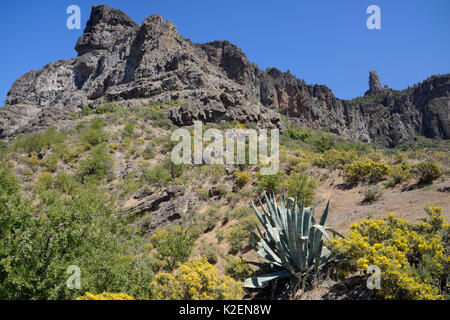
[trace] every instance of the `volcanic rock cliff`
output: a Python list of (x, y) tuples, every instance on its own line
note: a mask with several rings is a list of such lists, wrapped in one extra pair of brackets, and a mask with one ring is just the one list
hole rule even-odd
[(375, 71), (370, 72), (370, 87), (365, 96), (349, 101), (336, 98), (330, 89), (322, 85), (310, 85), (288, 73), (284, 73), (274, 68), (264, 71), (251, 64), (239, 48), (227, 41), (216, 41), (203, 44), (195, 44), (179, 35), (175, 26), (158, 15), (150, 16), (139, 26), (127, 15), (121, 11), (101, 5), (93, 6), (90, 18), (82, 35), (75, 46), (78, 56), (69, 60), (61, 60), (47, 65), (40, 70), (24, 74), (14, 83), (0, 112), (0, 138), (6, 138), (22, 132), (34, 131), (68, 118), (70, 113), (80, 111), (81, 106), (87, 105), (94, 109), (105, 102), (114, 101), (121, 105), (132, 99), (145, 99), (150, 101), (181, 100), (187, 101), (169, 112), (169, 117), (176, 125), (187, 125), (198, 119), (208, 122), (224, 120), (253, 121), (264, 127), (286, 127), (281, 120), (281, 114), (289, 116), (306, 126), (329, 128), (332, 132), (363, 141), (380, 143), (387, 146), (393, 146), (410, 140), (419, 135), (435, 138), (450, 138), (449, 114), (450, 106), (450, 74), (432, 77), (417, 85), (401, 92), (381, 87), (381, 83)]

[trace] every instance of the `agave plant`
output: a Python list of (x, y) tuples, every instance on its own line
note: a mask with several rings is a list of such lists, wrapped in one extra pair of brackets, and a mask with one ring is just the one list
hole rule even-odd
[(257, 253), (268, 261), (272, 267), (282, 269), (262, 276), (251, 277), (245, 280), (244, 287), (253, 288), (259, 288), (271, 281), (294, 277), (300, 280), (312, 272), (316, 272), (334, 258), (331, 251), (323, 245), (323, 237), (332, 243), (327, 231), (341, 235), (332, 229), (325, 226), (329, 208), (329, 200), (317, 225), (313, 216), (317, 203), (312, 207), (304, 207), (304, 201), (300, 209), (295, 198), (282, 198), (279, 206), (273, 194), (270, 198), (264, 193), (267, 211), (259, 199), (263, 214), (260, 213), (252, 200), (252, 207), (265, 232), (263, 234), (258, 227), (258, 234), (252, 233), (250, 237), (250, 243)]

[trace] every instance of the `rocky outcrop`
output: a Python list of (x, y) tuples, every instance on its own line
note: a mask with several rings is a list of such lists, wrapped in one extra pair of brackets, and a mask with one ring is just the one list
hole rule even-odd
[(382, 88), (380, 79), (378, 75), (376, 70), (372, 69), (374, 70), (370, 70), (369, 77), (369, 89), (365, 94), (365, 96), (370, 95), (372, 95), (383, 92), (385, 89)]
[(165, 226), (173, 222), (181, 219), (183, 215), (187, 213), (189, 204), (194, 202), (196, 199), (193, 192), (177, 185), (172, 185), (162, 192), (157, 194), (152, 195), (146, 199), (127, 209), (123, 212), (123, 216), (130, 216), (137, 218), (137, 222), (140, 228), (149, 232)]
[(180, 107), (169, 112), (169, 117), (177, 126), (189, 125), (196, 119), (208, 122), (235, 120), (240, 122), (251, 121), (262, 127), (285, 129), (281, 115), (286, 115), (307, 126), (328, 128), (332, 132), (363, 141), (380, 143), (389, 146), (408, 141), (419, 135), (435, 138), (449, 138), (450, 74), (433, 77), (410, 89), (399, 92), (383, 87), (376, 71), (371, 70), (369, 80), (369, 90), (365, 96), (352, 101), (347, 101), (336, 98), (330, 89), (321, 85), (308, 85), (291, 74), (272, 69), (263, 72), (250, 63), (243, 52), (229, 41), (217, 41), (201, 44), (195, 44), (179, 35), (175, 26), (158, 15), (151, 15), (139, 26), (123, 12), (102, 5), (93, 7), (83, 35), (79, 39), (75, 47), (79, 55), (72, 59), (54, 62), (37, 71), (32, 71), (20, 77), (13, 85), (8, 94), (5, 107), (0, 110), (0, 138), (5, 138), (21, 132), (33, 131), (43, 125), (42, 118), (50, 108), (59, 108), (55, 119), (49, 118), (49, 123), (56, 122), (87, 105), (93, 108), (108, 101), (115, 101), (120, 104), (137, 99), (149, 101), (186, 100)]

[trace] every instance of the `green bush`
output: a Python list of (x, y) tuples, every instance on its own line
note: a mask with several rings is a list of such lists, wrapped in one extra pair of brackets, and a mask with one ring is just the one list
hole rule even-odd
[(303, 173), (298, 173), (292, 172), (288, 179), (287, 186), (288, 197), (296, 197), (300, 202), (305, 201), (305, 205), (309, 207), (312, 203), (313, 205), (315, 190), (317, 187), (317, 182), (313, 179), (309, 179), (307, 175)]
[(98, 106), (97, 109), (97, 113), (99, 114), (103, 114), (116, 112), (121, 109), (116, 105), (112, 103), (106, 103), (106, 104)]
[(134, 137), (135, 131), (134, 133), (135, 128), (135, 124), (131, 122), (127, 122), (122, 133), (122, 136), (125, 137)]
[(89, 106), (86, 105), (82, 106), (82, 108), (81, 113), (85, 116), (87, 116), (93, 114), (94, 112)]
[(163, 164), (164, 168), (169, 172), (172, 179), (180, 177), (183, 173), (185, 169), (185, 164), (181, 163), (182, 164), (177, 164), (173, 163), (172, 158), (171, 160), (171, 155), (169, 155), (164, 159)]
[(143, 169), (143, 176), (146, 182), (152, 185), (159, 186), (165, 185), (167, 182), (171, 180), (171, 176), (169, 172), (163, 167), (160, 165), (156, 165), (154, 168), (150, 169)]
[(31, 135), (25, 138), (19, 137), (17, 142), (15, 148), (23, 151), (29, 154), (33, 153), (38, 153), (46, 149), (55, 144), (64, 142), (66, 137), (65, 133), (57, 131), (54, 127), (49, 127), (44, 133)]
[(356, 152), (352, 151), (339, 151), (335, 149), (331, 149), (324, 152), (318, 157), (314, 159), (313, 164), (322, 168), (335, 169), (346, 164), (352, 163), (353, 161), (357, 160), (358, 156)]
[(398, 184), (411, 178), (411, 174), (410, 167), (406, 162), (402, 162), (402, 164), (396, 164), (391, 167), (392, 169), (390, 176), (392, 177), (394, 184)]
[(420, 183), (430, 183), (435, 180), (439, 178), (442, 174), (442, 172), (438, 164), (437, 164), (433, 162), (428, 161), (424, 162), (421, 162), (412, 166), (411, 170), (410, 170), (412, 174), (419, 184)]
[(82, 143), (87, 144), (91, 146), (95, 146), (108, 141), (108, 134), (100, 128), (88, 128), (84, 133), (81, 138)]
[(232, 228), (226, 237), (231, 246), (231, 253), (236, 253), (240, 251), (243, 243), (248, 241), (250, 234), (256, 227), (258, 223), (258, 219), (252, 215), (239, 220)]
[(151, 242), (157, 251), (154, 257), (157, 263), (156, 267), (156, 271), (162, 270), (171, 271), (177, 266), (177, 264), (186, 261), (192, 251), (195, 239), (192, 233), (185, 227), (177, 225), (174, 225), (163, 229), (157, 229), (151, 238)]
[(200, 248), (200, 255), (206, 257), (206, 258), (208, 262), (209, 263), (213, 265), (217, 263), (218, 261), (218, 253), (219, 249), (218, 249), (217, 245), (209, 243), (203, 242)]
[(174, 125), (168, 117), (166, 112), (158, 107), (153, 107), (147, 108), (143, 118), (147, 121), (151, 121), (157, 126), (166, 129), (171, 129), (175, 126)]
[(45, 166), (47, 167), (50, 172), (56, 172), (58, 164), (60, 158), (58, 154), (52, 154), (48, 156), (47, 157), (44, 161)]
[(312, 135), (311, 133), (307, 131), (301, 132), (291, 127), (289, 127), (288, 130), (284, 131), (283, 134), (284, 135), (291, 138), (291, 139), (303, 141), (307, 138), (311, 137)]
[[(112, 200), (93, 186), (81, 188), (73, 196), (67, 197), (54, 190), (39, 192), (36, 196), (37, 202), (25, 201), (20, 195), (20, 189), (10, 170), (3, 165), (0, 169), (0, 235), (0, 299), (17, 300), (42, 299), (73, 299), (87, 292), (119, 292), (123, 290), (137, 297), (146, 298), (149, 294), (149, 283), (152, 278), (149, 262), (146, 258), (136, 253), (134, 248), (142, 247), (133, 236), (126, 231), (114, 216), (115, 208)], [(66, 271), (70, 265), (77, 265), (81, 271), (81, 289), (67, 289), (66, 282), (69, 276)]]
[(378, 185), (374, 185), (366, 188), (363, 193), (364, 197), (363, 201), (366, 202), (372, 202), (377, 200), (381, 198), (382, 196), (382, 190), (380, 186)]
[(84, 179), (89, 176), (93, 177), (97, 179), (110, 178), (113, 165), (113, 158), (109, 155), (106, 143), (102, 143), (94, 148), (89, 154), (87, 158), (80, 161), (78, 168), (79, 175)]
[(258, 174), (257, 177), (256, 185), (258, 186), (258, 191), (261, 192), (265, 191), (269, 193), (273, 193), (279, 191), (282, 186), (283, 181), (285, 177), (285, 175), (280, 171), (275, 174), (271, 175), (264, 175)]

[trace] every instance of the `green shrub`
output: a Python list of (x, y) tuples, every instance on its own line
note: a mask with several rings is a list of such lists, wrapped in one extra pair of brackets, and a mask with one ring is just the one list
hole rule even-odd
[(240, 219), (246, 218), (253, 215), (253, 212), (251, 208), (247, 207), (241, 207), (234, 209), (229, 215), (231, 219), (242, 220)]
[(435, 180), (439, 178), (442, 174), (442, 172), (438, 164), (437, 164), (433, 162), (427, 161), (425, 162), (421, 162), (412, 166), (411, 171), (412, 174), (419, 184), (420, 183), (430, 183)]
[(196, 193), (200, 200), (205, 201), (209, 199), (209, 190), (205, 188), (196, 188)]
[[(15, 300), (24, 300), (73, 299), (87, 292), (119, 292), (123, 290), (137, 297), (144, 298), (149, 295), (149, 286), (152, 276), (147, 259), (133, 250), (141, 246), (114, 216), (115, 208), (112, 200), (93, 186), (81, 188), (72, 196), (62, 196), (57, 190), (43, 191), (36, 194), (36, 203), (20, 198), (20, 190), (10, 171), (3, 166), (0, 170), (0, 235), (0, 299)], [(67, 270), (70, 265), (77, 265), (81, 271), (81, 290), (75, 289), (71, 290), (66, 287)]]
[(382, 196), (382, 190), (380, 186), (378, 185), (373, 185), (366, 188), (363, 193), (364, 197), (363, 202), (372, 202), (377, 200), (381, 198)]
[(236, 253), (240, 251), (243, 244), (248, 241), (251, 232), (255, 229), (258, 224), (258, 219), (254, 216), (249, 216), (239, 220), (232, 228), (227, 235), (227, 240), (231, 246), (231, 253)]
[(144, 117), (145, 121), (151, 121), (157, 126), (166, 129), (171, 129), (175, 126), (174, 125), (168, 117), (166, 112), (158, 107), (151, 107), (146, 110)]
[(122, 136), (125, 137), (134, 137), (135, 133), (135, 124), (132, 122), (127, 122), (122, 133)]
[(328, 150), (333, 149), (336, 147), (336, 143), (334, 138), (330, 135), (322, 135), (312, 140), (313, 145), (318, 152), (322, 153)]
[(103, 114), (116, 112), (120, 110), (120, 108), (116, 105), (112, 103), (106, 103), (106, 104), (98, 106), (97, 109), (97, 113), (99, 114)]
[(82, 108), (81, 113), (85, 116), (87, 116), (93, 114), (94, 112), (89, 106), (86, 105), (82, 106)]
[(153, 143), (148, 143), (144, 150), (143, 156), (145, 160), (149, 160), (154, 158), (155, 154), (154, 149), (155, 149), (155, 145), (154, 147)]
[(157, 165), (151, 169), (148, 169), (144, 168), (143, 171), (143, 176), (146, 182), (152, 185), (159, 186), (165, 185), (167, 182), (171, 180), (171, 176), (169, 172), (162, 166), (161, 165)]
[(283, 181), (285, 177), (285, 175), (280, 171), (275, 174), (271, 175), (264, 175), (258, 174), (257, 177), (256, 185), (258, 186), (258, 191), (261, 192), (266, 191), (269, 193), (273, 193), (279, 191), (282, 186)]
[(107, 143), (102, 143), (94, 148), (89, 154), (87, 158), (81, 161), (80, 162), (78, 168), (79, 175), (84, 179), (88, 176), (91, 176), (97, 179), (110, 178), (113, 165), (113, 161), (112, 157), (108, 154), (107, 147)]
[(47, 167), (50, 172), (56, 172), (58, 164), (60, 158), (58, 154), (50, 154), (52, 155), (48, 155), (46, 159), (44, 161), (45, 166)]
[(193, 235), (189, 230), (182, 226), (174, 225), (163, 229), (157, 229), (151, 238), (151, 242), (157, 251), (154, 257), (159, 263), (160, 268), (167, 271), (171, 271), (180, 263), (184, 262), (190, 255), (192, 251), (195, 239)]
[(305, 205), (309, 206), (313, 203), (315, 191), (317, 187), (317, 182), (313, 179), (309, 179), (307, 175), (303, 173), (298, 173), (292, 172), (288, 179), (287, 186), (288, 197), (296, 197), (300, 202), (305, 201)]
[(108, 142), (108, 134), (100, 128), (101, 129), (95, 128), (88, 128), (84, 133), (81, 138), (82, 143), (87, 144), (91, 146), (96, 146), (104, 142)]
[(185, 164), (181, 163), (180, 164), (176, 164), (172, 161), (171, 156), (172, 155), (169, 155), (164, 159), (163, 164), (164, 168), (169, 172), (172, 179), (180, 177), (183, 173), (185, 169)]
[(70, 147), (70, 146), (65, 143), (59, 143), (54, 146), (54, 153), (58, 155), (67, 164), (72, 162), (77, 156), (77, 152), (71, 148)]
[(200, 255), (207, 258), (208, 263), (209, 263), (213, 265), (217, 263), (218, 261), (218, 250), (219, 252), (217, 245), (204, 242), (203, 242), (200, 248)]
[(34, 153), (38, 153), (50, 147), (55, 144), (64, 142), (66, 137), (65, 133), (61, 132), (57, 132), (56, 128), (50, 126), (44, 133), (31, 135), (25, 138), (19, 137), (17, 142), (15, 148), (23, 151), (29, 154)]
[[(14, 195), (18, 195), (20, 189), (19, 182), (12, 170), (13, 165), (10, 163), (4, 163), (0, 162), (0, 205), (5, 205), (7, 200)], [(2, 206), (2, 213), (6, 208)]]
[(307, 138), (311, 137), (312, 136), (310, 132), (307, 131), (301, 132), (291, 127), (289, 127), (288, 130), (284, 131), (283, 134), (284, 135), (291, 138), (291, 139), (303, 141)]

